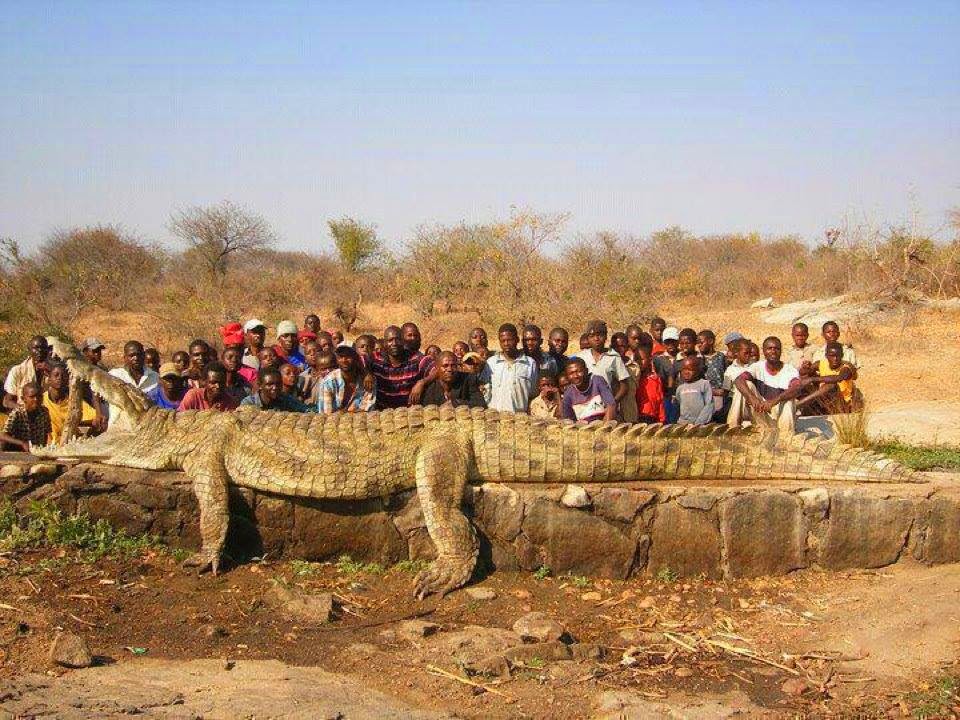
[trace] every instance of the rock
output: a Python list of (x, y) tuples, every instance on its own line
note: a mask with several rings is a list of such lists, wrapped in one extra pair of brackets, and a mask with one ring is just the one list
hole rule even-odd
[(528, 513), (523, 524), (523, 534), (536, 546), (541, 548), (542, 562), (556, 572), (619, 579), (626, 579), (633, 568), (637, 552), (638, 541), (624, 532), (617, 526), (596, 516), (559, 505), (545, 498), (540, 498), (528, 507)]
[(818, 521), (826, 518), (829, 511), (830, 499), (829, 494), (825, 488), (810, 488), (798, 492), (797, 496), (802, 500), (804, 512), (813, 519)]
[(591, 602), (596, 602), (602, 600), (603, 596), (600, 592), (596, 591), (591, 591), (585, 593), (581, 595), (581, 600)]
[(471, 625), (460, 629), (439, 634), (431, 643), (431, 649), (438, 653), (453, 656), (457, 662), (469, 667), (482, 659), (495, 655), (502, 655), (510, 648), (522, 644), (521, 638), (514, 632), (501, 628), (493, 628)]
[(506, 657), (502, 654), (493, 654), (479, 659), (467, 665), (468, 672), (476, 674), (504, 679), (509, 679), (511, 675), (511, 670), (510, 665)]
[(546, 642), (559, 640), (565, 633), (564, 627), (559, 623), (542, 612), (531, 612), (518, 619), (513, 626), (514, 632), (527, 642)]
[(55, 638), (51, 646), (49, 655), (50, 661), (67, 668), (82, 668), (89, 667), (92, 663), (92, 656), (85, 640), (80, 636), (70, 633), (59, 633)]
[(524, 503), (519, 493), (505, 485), (495, 484), (488, 484), (479, 489), (475, 496), (474, 507), (474, 521), (492, 542), (510, 543), (520, 534), (524, 511)]
[(472, 587), (464, 589), (465, 594), (473, 600), (484, 601), (488, 601), (493, 600), (497, 597), (497, 593), (492, 589), (484, 587)]
[(703, 574), (710, 578), (721, 577), (720, 558), (720, 535), (715, 511), (690, 510), (675, 503), (667, 503), (657, 507), (657, 514), (652, 530), (647, 571), (653, 575), (667, 567), (685, 577)]
[(633, 490), (621, 488), (603, 488), (593, 496), (595, 511), (598, 515), (618, 522), (631, 523), (641, 509), (653, 501), (656, 496), (655, 492), (643, 490)]
[(578, 485), (567, 485), (561, 498), (561, 502), (564, 506), (572, 508), (582, 508), (589, 507), (592, 503), (590, 497), (584, 488)]
[(929, 504), (929, 514), (926, 520), (926, 532), (924, 541), (918, 555), (921, 561), (932, 564), (955, 562), (960, 561), (960, 499), (948, 497), (934, 497)]
[(726, 550), (726, 576), (735, 578), (785, 574), (806, 566), (805, 553), (807, 532), (806, 521), (800, 500), (787, 493), (776, 491), (746, 493), (730, 497), (720, 506), (720, 528)]
[(634, 628), (629, 628), (619, 632), (617, 636), (628, 645), (644, 647), (664, 642), (665, 638), (661, 632), (648, 631)]
[(398, 634), (412, 641), (419, 640), (436, 634), (440, 629), (440, 625), (430, 622), (416, 619), (401, 622), (397, 629)]
[(574, 660), (590, 660), (599, 661), (603, 659), (606, 653), (606, 649), (601, 645), (594, 643), (585, 643), (581, 644), (577, 643), (569, 646)]
[(23, 466), (15, 464), (7, 464), (0, 467), (0, 479), (5, 479), (20, 478), (24, 476), (26, 470)]
[(820, 564), (829, 569), (870, 568), (886, 566), (896, 561), (905, 547), (908, 534), (913, 523), (914, 510), (913, 503), (906, 499), (870, 497), (855, 490), (843, 490), (832, 493), (829, 522), (820, 555)]
[(753, 309), (766, 309), (771, 308), (775, 306), (774, 298), (771, 296), (763, 299), (759, 299), (753, 302), (750, 307)]
[(28, 473), (30, 476), (45, 475), (53, 475), (57, 473), (58, 469), (57, 465), (52, 463), (37, 463), (30, 466)]
[(709, 492), (691, 492), (679, 496), (676, 500), (677, 504), (684, 508), (708, 511), (714, 507), (717, 501), (717, 496)]
[(783, 682), (780, 689), (787, 695), (798, 697), (802, 695), (810, 689), (810, 687), (807, 682), (799, 678), (790, 678)]
[(512, 648), (506, 651), (505, 656), (508, 661), (513, 664), (529, 664), (538, 661), (548, 662), (570, 660), (573, 656), (570, 647), (560, 641), (552, 641), (527, 644)]
[(281, 611), (297, 622), (312, 624), (325, 624), (331, 620), (334, 606), (332, 593), (321, 593), (309, 594), (298, 588), (278, 584), (270, 591), (270, 595), (280, 605)]

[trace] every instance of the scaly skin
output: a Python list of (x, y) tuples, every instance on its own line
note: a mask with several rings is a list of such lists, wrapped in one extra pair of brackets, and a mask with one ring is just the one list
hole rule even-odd
[(724, 425), (694, 426), (632, 425), (596, 422), (584, 426), (486, 410), (443, 407), (416, 407), (376, 413), (325, 415), (281, 413), (243, 407), (232, 413), (209, 411), (174, 412), (145, 406), (141, 392), (90, 366), (71, 346), (58, 344), (55, 348), (75, 376), (90, 381), (96, 391), (124, 413), (123, 421), (98, 438), (33, 450), (39, 456), (95, 459), (106, 464), (157, 470), (184, 470), (191, 478), (200, 505), (202, 549), (190, 563), (216, 572), (225, 539), (228, 519), (228, 483), (283, 496), (359, 500), (417, 488), (427, 528), (437, 548), (438, 559), (415, 580), (418, 598), (434, 592), (444, 594), (466, 583), (475, 566), (479, 545), (473, 528), (459, 508), (467, 482), (556, 483), (597, 483), (652, 479), (782, 479), (910, 482), (914, 473), (885, 457), (807, 434), (779, 437), (775, 428), (732, 429)]

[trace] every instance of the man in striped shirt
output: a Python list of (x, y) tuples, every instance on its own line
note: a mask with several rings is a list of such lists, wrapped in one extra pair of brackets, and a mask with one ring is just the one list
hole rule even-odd
[(374, 355), (369, 361), (369, 369), (375, 378), (377, 391), (377, 409), (405, 407), (409, 404), (412, 392), (415, 394), (414, 400), (418, 400), (424, 385), (424, 380), (433, 369), (433, 362), (418, 352), (411, 353), (404, 341), (403, 333), (399, 327), (391, 326), (385, 330), (384, 337), (385, 346), (383, 355)]

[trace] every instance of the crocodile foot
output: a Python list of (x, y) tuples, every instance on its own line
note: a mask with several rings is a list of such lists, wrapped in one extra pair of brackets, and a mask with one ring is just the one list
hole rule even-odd
[(430, 566), (419, 573), (415, 580), (415, 596), (421, 600), (430, 594), (437, 593), (442, 597), (465, 584), (472, 574), (476, 561), (474, 556), (460, 557), (445, 556), (437, 558)]
[(185, 560), (182, 566), (197, 569), (198, 575), (210, 571), (215, 577), (218, 573), (219, 565), (220, 560), (218, 553), (205, 551), (201, 550)]

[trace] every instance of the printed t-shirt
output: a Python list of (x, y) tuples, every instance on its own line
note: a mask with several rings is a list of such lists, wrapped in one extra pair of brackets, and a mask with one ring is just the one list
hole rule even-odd
[(591, 375), (586, 390), (581, 392), (575, 385), (568, 386), (564, 391), (562, 408), (562, 418), (580, 421), (604, 420), (606, 407), (615, 406), (614, 397), (609, 385), (603, 377), (598, 375)]

